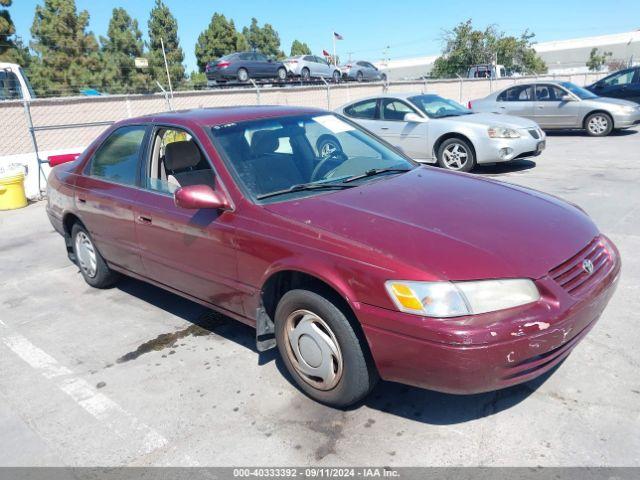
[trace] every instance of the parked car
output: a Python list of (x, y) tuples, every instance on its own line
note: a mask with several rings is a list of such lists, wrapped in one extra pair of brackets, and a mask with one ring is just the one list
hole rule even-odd
[(599, 96), (604, 97), (618, 98), (640, 103), (640, 66), (626, 69), (614, 73), (598, 81), (591, 85), (586, 87), (590, 91)]
[[(370, 392), (379, 377), (435, 390), (465, 394), (498, 389), (530, 380), (557, 366), (592, 328), (614, 292), (621, 264), (617, 249), (582, 210), (553, 197), (526, 188), (420, 166), (356, 124), (327, 111), (307, 108), (264, 106), (182, 111), (124, 120), (108, 128), (76, 161), (55, 167), (50, 174), (47, 213), (55, 229), (64, 237), (67, 252), (88, 284), (101, 289), (113, 285), (121, 274), (133, 276), (195, 301), (255, 328), (258, 350), (277, 346), (293, 381), (313, 399), (339, 408), (358, 402)], [(335, 135), (344, 149), (323, 156), (314, 146), (321, 135)]]
[(208, 86), (212, 86), (230, 81), (237, 81), (241, 83), (245, 83), (252, 79), (276, 79), (281, 82), (287, 80), (287, 72), (286, 68), (282, 62), (276, 61), (258, 52), (240, 52), (223, 56), (219, 60), (208, 63), (205, 69)]
[(640, 105), (625, 100), (600, 97), (589, 91), (570, 82), (545, 82), (518, 84), (491, 94), (487, 97), (469, 102), (469, 107), (478, 112), (506, 113), (530, 119), (536, 122), (545, 130), (558, 129), (585, 129), (590, 136), (607, 136), (615, 129), (624, 129), (640, 123)]
[[(338, 108), (337, 112), (353, 120), (398, 148), (418, 162), (435, 163), (446, 169), (467, 172), (472, 170), (475, 165), (507, 161), (540, 155), (545, 147), (545, 135), (535, 122), (517, 117), (475, 113), (454, 101), (431, 94), (409, 93), (380, 95), (355, 101)], [(321, 148), (328, 150), (341, 148), (331, 137), (322, 138)]]
[(301, 55), (288, 58), (283, 62), (288, 71), (289, 75), (295, 78), (299, 78), (303, 81), (308, 81), (314, 78), (320, 78), (331, 79), (336, 83), (340, 81), (342, 75), (338, 67), (332, 65), (325, 59), (321, 57), (313, 55)]
[(512, 76), (512, 72), (506, 68), (502, 65), (486, 64), (478, 64), (470, 66), (467, 72), (467, 78), (491, 78), (495, 79), (507, 77)]
[(22, 68), (16, 64), (0, 62), (0, 101), (7, 100), (30, 100), (35, 99), (35, 94), (29, 81)]
[(355, 62), (350, 62), (340, 67), (342, 74), (344, 80), (354, 80), (359, 82), (368, 81), (385, 81), (387, 76), (378, 69), (378, 68), (368, 61), (353, 61)]

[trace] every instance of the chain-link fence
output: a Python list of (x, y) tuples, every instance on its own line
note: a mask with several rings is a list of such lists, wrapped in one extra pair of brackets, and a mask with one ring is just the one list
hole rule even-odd
[[(0, 163), (20, 163), (28, 166), (27, 193), (31, 196), (38, 196), (47, 173), (46, 162), (49, 155), (58, 153), (79, 152), (111, 124), (122, 119), (172, 110), (244, 105), (292, 105), (331, 109), (354, 100), (384, 93), (415, 92), (434, 93), (466, 104), (470, 100), (482, 97), (513, 84), (538, 79), (570, 81), (579, 85), (589, 84), (601, 78), (602, 74), (578, 74), (573, 75), (530, 77), (514, 77), (494, 80), (484, 79), (425, 80), (384, 84), (380, 83), (350, 83), (297, 86), (290, 85), (284, 86), (255, 85), (248, 87), (174, 93), (172, 98), (162, 94), (138, 95), (113, 95), (98, 97), (70, 97), (33, 100), (28, 104), (17, 101), (0, 102), (0, 128), (2, 139), (0, 143)], [(35, 174), (44, 166), (41, 176)]]

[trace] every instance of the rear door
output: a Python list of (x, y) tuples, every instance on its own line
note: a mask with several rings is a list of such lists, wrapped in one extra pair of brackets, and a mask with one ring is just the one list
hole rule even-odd
[(357, 123), (376, 134), (379, 134), (380, 130), (378, 124), (379, 115), (378, 112), (378, 107), (379, 99), (373, 98), (354, 103), (346, 107), (345, 107), (343, 111), (346, 116), (352, 119)]
[(139, 167), (143, 154), (149, 127), (144, 125), (132, 125), (121, 127), (114, 131), (95, 152), (85, 168), (84, 175), (77, 177), (75, 199), (80, 218), (91, 234), (98, 249), (104, 258), (109, 262), (136, 273), (144, 274), (143, 268), (135, 234), (134, 217), (134, 206), (138, 196), (140, 180)]
[(508, 114), (522, 117), (530, 119), (534, 119), (534, 85), (529, 84), (525, 84), (512, 87), (502, 92), (496, 99), (494, 112)]
[(570, 93), (554, 84), (550, 84), (540, 83), (535, 85), (535, 98), (534, 115), (533, 120), (537, 122), (542, 128), (574, 128), (580, 126), (579, 121), (581, 105), (579, 101), (563, 101), (562, 98)]
[[(181, 185), (205, 184), (218, 189), (219, 184), (211, 164), (200, 144), (191, 133), (177, 127), (156, 126), (151, 137), (149, 152), (144, 162), (141, 175), (144, 179), (135, 211), (136, 231), (143, 263), (148, 276), (155, 281), (196, 298), (221, 307), (232, 312), (242, 314), (241, 297), (238, 293), (236, 255), (234, 244), (233, 212), (209, 209), (191, 210), (183, 209), (175, 205), (173, 194)], [(191, 152), (197, 152), (197, 160), (192, 162), (186, 161), (185, 157), (194, 158), (194, 154), (180, 153), (189, 151), (184, 144), (189, 144)], [(183, 157), (169, 159), (169, 155), (176, 156), (176, 152)]]
[(404, 121), (404, 116), (408, 113), (414, 113), (419, 116), (423, 117), (419, 112), (403, 100), (394, 98), (382, 98), (380, 101), (380, 118), (376, 123), (376, 133), (389, 143), (399, 148), (406, 154), (415, 160), (420, 161), (426, 161), (429, 157), (427, 145), (428, 139), (428, 122), (421, 123)]

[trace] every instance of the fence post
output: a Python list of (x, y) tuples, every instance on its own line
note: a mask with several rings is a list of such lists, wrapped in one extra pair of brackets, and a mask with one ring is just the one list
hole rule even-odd
[(40, 158), (38, 146), (35, 132), (30, 109), (30, 104), (28, 100), (24, 100), (23, 105), (28, 128), (34, 151), (36, 158), (38, 173), (38, 194), (40, 199), (42, 196), (42, 188), (41, 181), (44, 176), (46, 182), (46, 178), (41, 164), (48, 163)]
[(253, 79), (250, 79), (251, 84), (254, 86), (256, 93), (256, 99), (257, 105), (260, 105), (261, 103), (260, 91), (259, 87)]
[(132, 114), (131, 106), (128, 94), (125, 98), (125, 105), (128, 119), (129, 117), (130, 119), (133, 115)]
[(463, 80), (461, 76), (457, 74), (456, 75), (459, 80), (459, 103), (462, 103), (462, 90), (463, 86), (462, 84)]
[(327, 109), (330, 110), (331, 110), (331, 104), (330, 97), (331, 99), (330, 90), (330, 86), (328, 82), (326, 81), (324, 77), (320, 77), (326, 87), (327, 103)]

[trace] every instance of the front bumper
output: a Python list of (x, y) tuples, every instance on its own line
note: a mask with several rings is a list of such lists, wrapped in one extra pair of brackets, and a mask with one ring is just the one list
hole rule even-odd
[[(534, 157), (540, 155), (546, 146), (546, 136), (540, 128), (519, 129), (520, 138), (487, 138), (474, 144), (476, 151), (476, 160), (477, 164), (503, 162), (523, 158)], [(531, 130), (536, 132), (537, 138), (530, 133)]]
[(628, 128), (640, 124), (640, 109), (637, 109), (635, 112), (622, 114), (613, 114), (614, 128)]
[(576, 301), (548, 276), (536, 281), (543, 297), (535, 304), (487, 314), (444, 320), (415, 316), (368, 305), (360, 305), (358, 315), (376, 365), (383, 379), (448, 393), (469, 394), (495, 390), (528, 381), (548, 371), (561, 362), (593, 327), (615, 291), (620, 271), (619, 254), (615, 251), (614, 264), (589, 292)]

